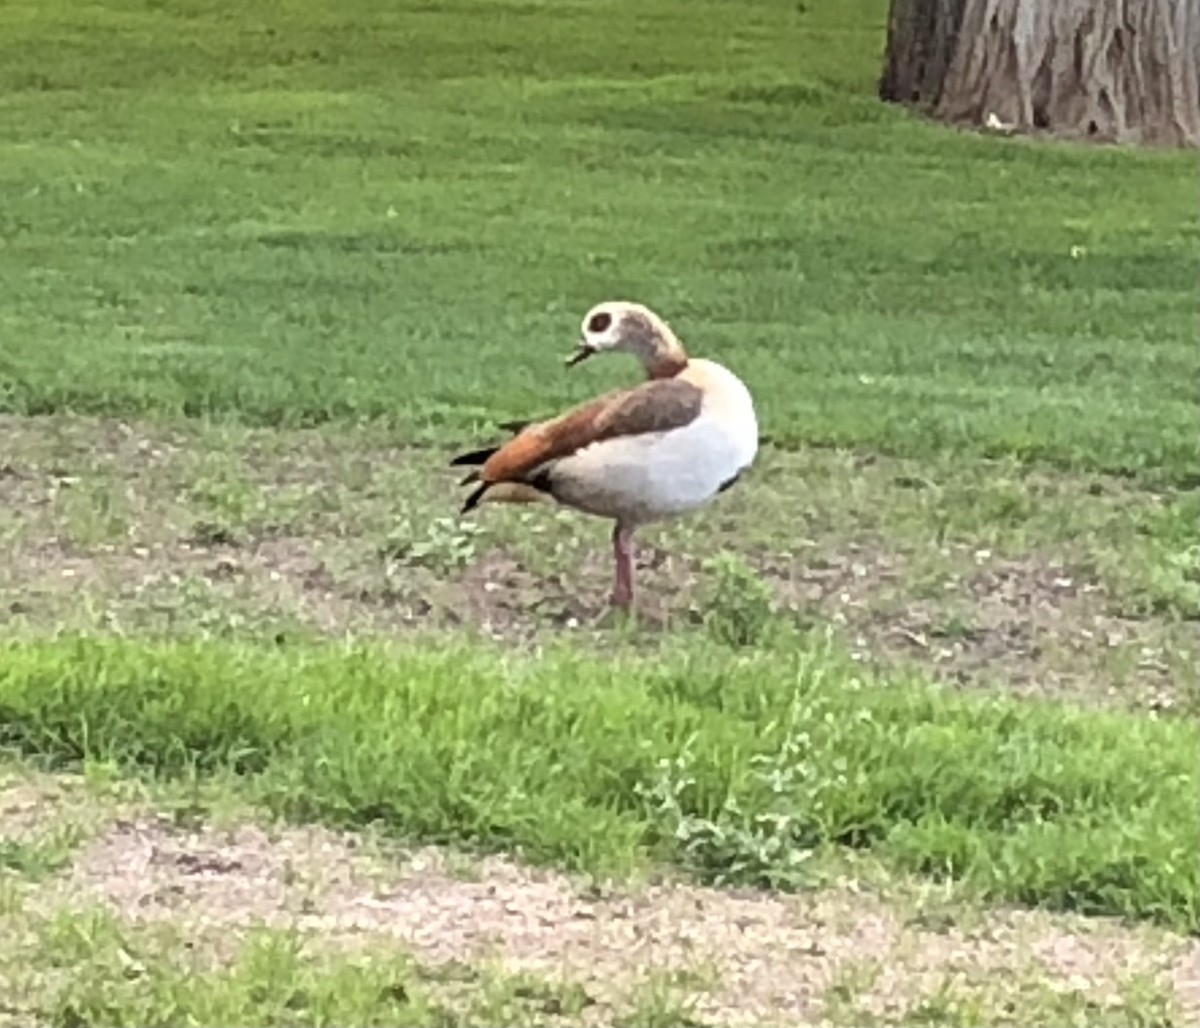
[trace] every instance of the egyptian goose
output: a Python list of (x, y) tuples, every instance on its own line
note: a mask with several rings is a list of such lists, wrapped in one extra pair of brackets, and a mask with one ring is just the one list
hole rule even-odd
[(723, 366), (707, 360), (690, 358), (668, 324), (643, 305), (626, 302), (605, 302), (590, 309), (582, 322), (582, 338), (566, 365), (573, 366), (598, 353), (612, 351), (632, 354), (642, 361), (648, 380), (633, 387), (613, 391), (546, 421), (505, 426), (517, 432), (508, 442), (457, 456), (451, 465), (479, 465), (460, 484), (479, 483), (462, 505), (463, 514), (484, 502), (528, 502), (548, 498), (579, 511), (614, 520), (615, 583), (610, 602), (618, 608), (630, 608), (634, 593), (633, 535), (638, 526), (700, 508), (732, 485), (757, 456), (758, 428), (753, 401), (744, 383)]

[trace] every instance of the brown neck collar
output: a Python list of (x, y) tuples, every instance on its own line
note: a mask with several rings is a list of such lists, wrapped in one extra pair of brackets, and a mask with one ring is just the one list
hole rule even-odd
[(655, 354), (651, 360), (644, 362), (648, 379), (665, 379), (674, 377), (682, 372), (688, 366), (688, 358), (681, 346)]

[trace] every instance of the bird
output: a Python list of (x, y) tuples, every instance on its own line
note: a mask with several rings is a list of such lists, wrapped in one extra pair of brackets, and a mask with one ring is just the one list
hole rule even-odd
[(754, 462), (759, 446), (759, 428), (753, 399), (745, 383), (727, 368), (711, 360), (691, 357), (665, 320), (642, 303), (612, 300), (596, 304), (585, 314), (576, 347), (565, 363), (570, 368), (604, 352), (631, 355), (640, 361), (646, 378), (634, 386), (613, 390), (546, 420), (509, 422), (501, 427), (513, 434), (506, 441), (454, 456), (451, 466), (474, 466), (459, 485), (475, 485), (461, 506), (460, 517), (485, 502), (529, 503), (551, 500), (564, 507), (613, 521), (614, 584), (609, 600), (612, 607), (626, 611), (633, 607), (635, 590), (634, 533), (644, 525), (696, 511), (733, 486)]

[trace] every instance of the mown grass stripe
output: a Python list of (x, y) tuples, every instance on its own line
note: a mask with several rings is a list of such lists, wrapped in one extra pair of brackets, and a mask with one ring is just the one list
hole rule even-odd
[(558, 366), (585, 310), (602, 297), (639, 297), (662, 311), (694, 353), (718, 358), (744, 377), (758, 403), (764, 432), (789, 450), (824, 444), (927, 459), (945, 453), (1122, 474), (1152, 488), (1194, 487), (1199, 450), (1195, 419), (1195, 171), (1190, 153), (1085, 146), (950, 131), (879, 100), (875, 89), (889, 10), (886, 0), (805, 3), (723, 0), (686, 19), (669, 0), (502, 4), (447, 0), (433, 14), (422, 4), (343, 0), (333, 27), (328, 2), (289, 0), (267, 32), (258, 6), (125, 1), (121, 5), (9, 0), (0, 6), (0, 84), (6, 103), (1, 151), (0, 411), (154, 418), (215, 417), (263, 427), (372, 422), (377, 432), (452, 448), (501, 420), (539, 416), (631, 379), (618, 360), (568, 375)]

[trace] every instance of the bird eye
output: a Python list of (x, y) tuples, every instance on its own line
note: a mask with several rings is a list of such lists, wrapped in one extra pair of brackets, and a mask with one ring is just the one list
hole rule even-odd
[(588, 322), (588, 331), (594, 333), (601, 333), (607, 330), (611, 324), (612, 320), (611, 315), (606, 312), (601, 312), (594, 315)]

